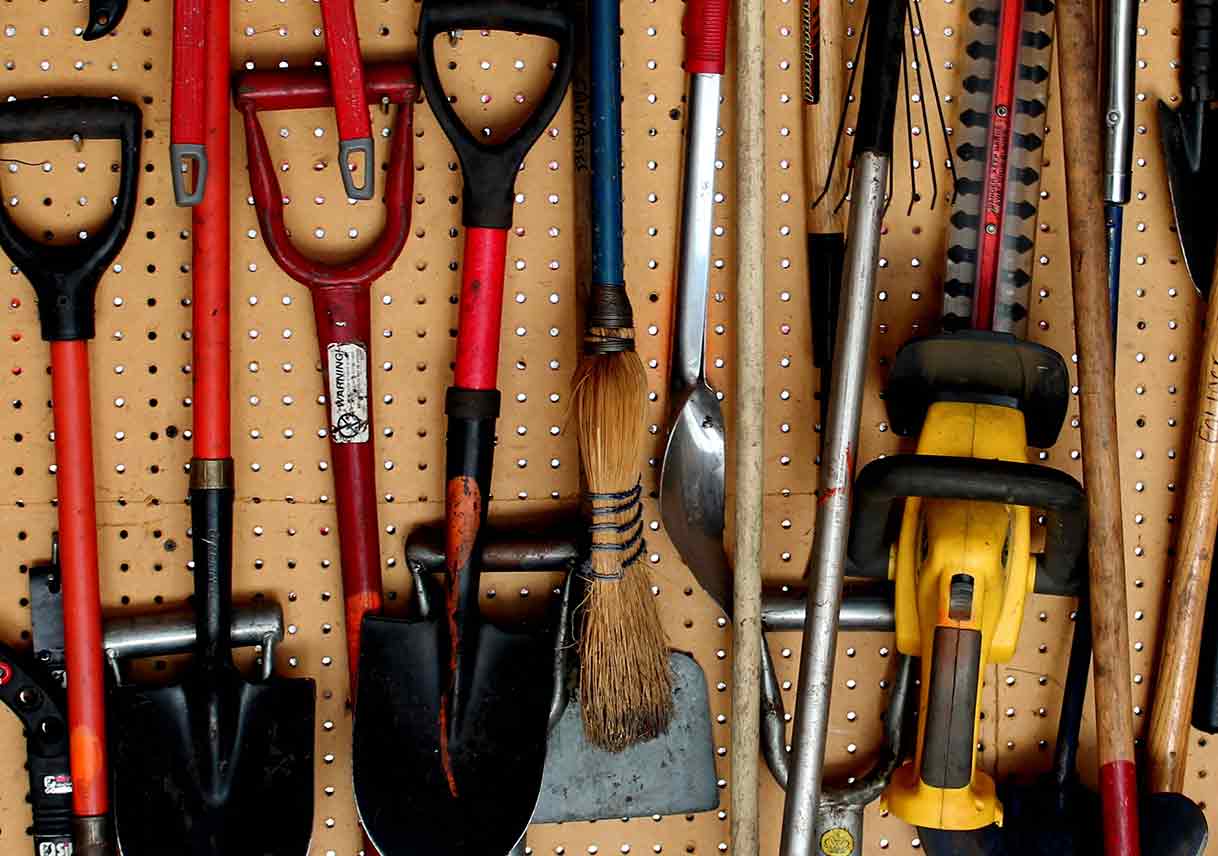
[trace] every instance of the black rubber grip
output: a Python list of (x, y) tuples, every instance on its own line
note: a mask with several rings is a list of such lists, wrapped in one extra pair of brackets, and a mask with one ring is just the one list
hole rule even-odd
[(232, 577), (233, 509), (234, 490), (230, 487), (215, 488), (192, 488), (190, 492), (196, 628), (196, 656), (199, 662), (209, 667), (222, 667), (231, 664)]
[(868, 30), (853, 153), (856, 161), (863, 152), (872, 151), (891, 157), (893, 149), (893, 133), (897, 101), (902, 90), (900, 85), (903, 65), (907, 0), (878, 0), (868, 4), (866, 25)]
[(970, 500), (1026, 506), (1045, 511), (1045, 555), (1038, 567), (1036, 591), (1047, 594), (1074, 595), (1083, 589), (1086, 576), (1087, 513), (1084, 493), (1077, 480), (1065, 473), (1042, 465), (959, 457), (905, 454), (878, 459), (865, 466), (855, 481), (854, 506), (848, 550), (849, 574), (883, 579), (888, 577), (891, 537), (886, 537), (890, 516), (897, 500), (912, 496), (928, 498)]
[(933, 642), (932, 664), (924, 722), (924, 735), (920, 775), (925, 784), (944, 789), (959, 789), (967, 786), (972, 779), (972, 763), (977, 710), (977, 690), (980, 670), (981, 633), (976, 630), (937, 626)]
[(500, 412), (501, 393), (498, 389), (486, 390), (478, 390), (456, 387), (449, 387), (446, 393), (445, 412), (450, 417), (473, 420), (484, 419), (496, 419)]
[(1192, 714), (1192, 725), (1207, 734), (1218, 734), (1218, 584), (1211, 584), (1208, 589), (1204, 622), (1197, 667), (1197, 677)]
[(131, 228), (137, 201), (139, 147), (143, 120), (139, 108), (130, 102), (94, 97), (54, 97), (13, 101), (0, 104), (0, 143), (30, 142), (78, 138), (82, 140), (117, 139), (120, 143), (121, 169), (113, 212), (104, 226), (80, 242), (69, 246), (47, 246), (31, 238), (18, 228), (5, 207), (0, 207), (0, 246), (31, 283), (37, 294), (42, 337), (49, 341), (91, 339), (94, 335), (94, 296), (102, 275), (123, 247)]
[(1215, 99), (1213, 75), (1214, 33), (1214, 17), (1216, 0), (1185, 0), (1181, 28), (1181, 75), (1182, 93), (1186, 101), (1205, 103)]
[[(561, 105), (572, 75), (576, 26), (570, 4), (552, 0), (424, 0), (418, 24), (418, 57), (420, 82), (437, 121), (460, 158), (463, 177), (463, 223), (468, 227), (506, 229), (511, 227), (515, 179), (525, 155), (550, 122)], [(559, 48), (557, 61), (547, 88), (532, 112), (508, 139), (492, 144), (482, 143), (462, 122), (444, 92), (436, 61), (434, 42), (438, 36), (456, 30), (497, 30), (541, 36), (555, 41)]]

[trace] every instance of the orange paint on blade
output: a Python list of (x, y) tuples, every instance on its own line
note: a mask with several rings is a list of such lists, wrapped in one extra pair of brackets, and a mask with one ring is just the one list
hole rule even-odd
[(458, 615), (460, 605), (459, 594), (463, 575), (468, 569), (473, 556), (482, 519), (482, 499), (476, 479), (468, 476), (456, 476), (448, 482), (446, 498), (446, 562), (448, 573), (448, 585), (446, 597), (446, 610), (450, 640), (449, 685), (441, 701), (440, 722), (440, 747), (441, 761), (453, 798), (458, 796), (457, 784), (448, 745), (449, 713), (448, 707), (456, 674), (461, 643)]

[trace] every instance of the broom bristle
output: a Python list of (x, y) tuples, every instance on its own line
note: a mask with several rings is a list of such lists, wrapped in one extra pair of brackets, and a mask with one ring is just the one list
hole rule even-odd
[[(667, 639), (645, 565), (640, 560), (623, 566), (637, 552), (637, 546), (622, 550), (595, 548), (621, 546), (642, 535), (640, 527), (627, 525), (634, 519), (639, 507), (627, 500), (640, 481), (639, 466), (646, 435), (646, 378), (641, 359), (633, 350), (610, 354), (586, 356), (573, 381), (573, 409), (579, 432), (581, 462), (594, 509), (600, 509), (592, 535), (591, 571), (580, 639), (581, 663), (580, 696), (585, 736), (592, 745), (617, 752), (629, 746), (656, 737), (667, 729), (673, 713), (672, 686)], [(588, 338), (633, 337), (633, 331), (593, 329)], [(595, 495), (619, 497), (615, 499), (597, 499)]]

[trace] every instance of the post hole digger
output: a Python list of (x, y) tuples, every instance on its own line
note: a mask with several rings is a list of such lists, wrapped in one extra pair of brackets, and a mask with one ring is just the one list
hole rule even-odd
[[(466, 231), (459, 310), (454, 383), (447, 393), (446, 534), (447, 587), (445, 617), (415, 622), (370, 615), (364, 618), (354, 729), (353, 765), (356, 802), (367, 835), (380, 852), (412, 851), (459, 854), (507, 853), (520, 839), (532, 814), (541, 782), (552, 681), (552, 628), (509, 632), (484, 620), (479, 609), (480, 535), (488, 511), (495, 422), (500, 408), (497, 381), (506, 249), (513, 208), (515, 179), (525, 156), (560, 108), (572, 73), (575, 23), (564, 3), (509, 0), (428, 1), (423, 4), (418, 25), (420, 80), (437, 122), (457, 152), (464, 178), (463, 221)], [(473, 136), (444, 95), (433, 42), (446, 32), (465, 29), (500, 30), (549, 38), (559, 48), (550, 81), (528, 117), (503, 141), (486, 143)]]
[(193, 655), (183, 675), (165, 686), (125, 684), (112, 692), (117, 832), (123, 856), (162, 856), (168, 851), (195, 856), (302, 856), (307, 851), (312, 832), (315, 687), (312, 679), (288, 678), (270, 672), (251, 682), (238, 670), (232, 659), (234, 475), (229, 388), (231, 369), (229, 113), (228, 98), (228, 9), (226, 5), (209, 11), (204, 110), (210, 164), (201, 202), (192, 209), (192, 329), (193, 453), (190, 465), (190, 500), (195, 632)]
[(119, 181), (113, 212), (105, 226), (71, 247), (50, 247), (33, 240), (17, 227), (7, 209), (0, 213), (0, 247), (36, 289), (42, 337), (50, 343), (59, 530), (64, 598), (68, 617), (65, 627), (65, 650), (68, 673), (68, 740), (71, 748), (73, 838), (78, 856), (107, 854), (111, 845), (109, 768), (107, 747), (90, 396), (88, 342), (94, 335), (94, 297), (102, 275), (121, 250), (130, 231), (137, 201), (142, 114), (132, 103), (101, 98), (57, 97), (9, 101), (0, 106), (0, 142), (117, 139), (120, 148)]

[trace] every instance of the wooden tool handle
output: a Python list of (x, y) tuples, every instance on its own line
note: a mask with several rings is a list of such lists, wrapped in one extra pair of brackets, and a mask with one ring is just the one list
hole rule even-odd
[[(845, 178), (848, 155), (843, 144), (834, 160), (832, 156), (843, 105), (843, 81), (842, 42), (845, 30), (840, 0), (802, 0), (801, 27), (804, 60), (803, 111), (804, 164), (808, 206), (818, 198), (827, 185), (828, 190), (818, 204), (807, 211), (807, 233), (812, 234), (841, 234), (845, 232), (845, 206), (837, 207), (846, 190)], [(818, 93), (814, 102), (811, 82), (814, 76), (819, 80)]]
[(1089, 571), (1093, 635), (1100, 792), (1104, 815), (1105, 852), (1111, 856), (1131, 856), (1140, 852), (1137, 821), (1127, 605), (1114, 382), (1113, 345), (1108, 306), (1106, 241), (1102, 185), (1103, 120), (1097, 95), (1098, 71), (1095, 31), (1090, 0), (1061, 0), (1057, 6), (1059, 55), (1071, 59), (1056, 64), (1061, 88), (1065, 172), (1072, 271), (1084, 476), (1089, 512)]
[(1218, 300), (1210, 299), (1204, 325), (1204, 343), (1199, 355), (1195, 397), (1196, 403), (1187, 473), (1182, 481), (1187, 487), (1167, 606), (1163, 615), (1164, 633), (1155, 688), (1149, 737), (1150, 784), (1152, 792), (1180, 792), (1183, 787), (1189, 743), (1189, 730), (1215, 535), (1218, 530), (1218, 346)]

